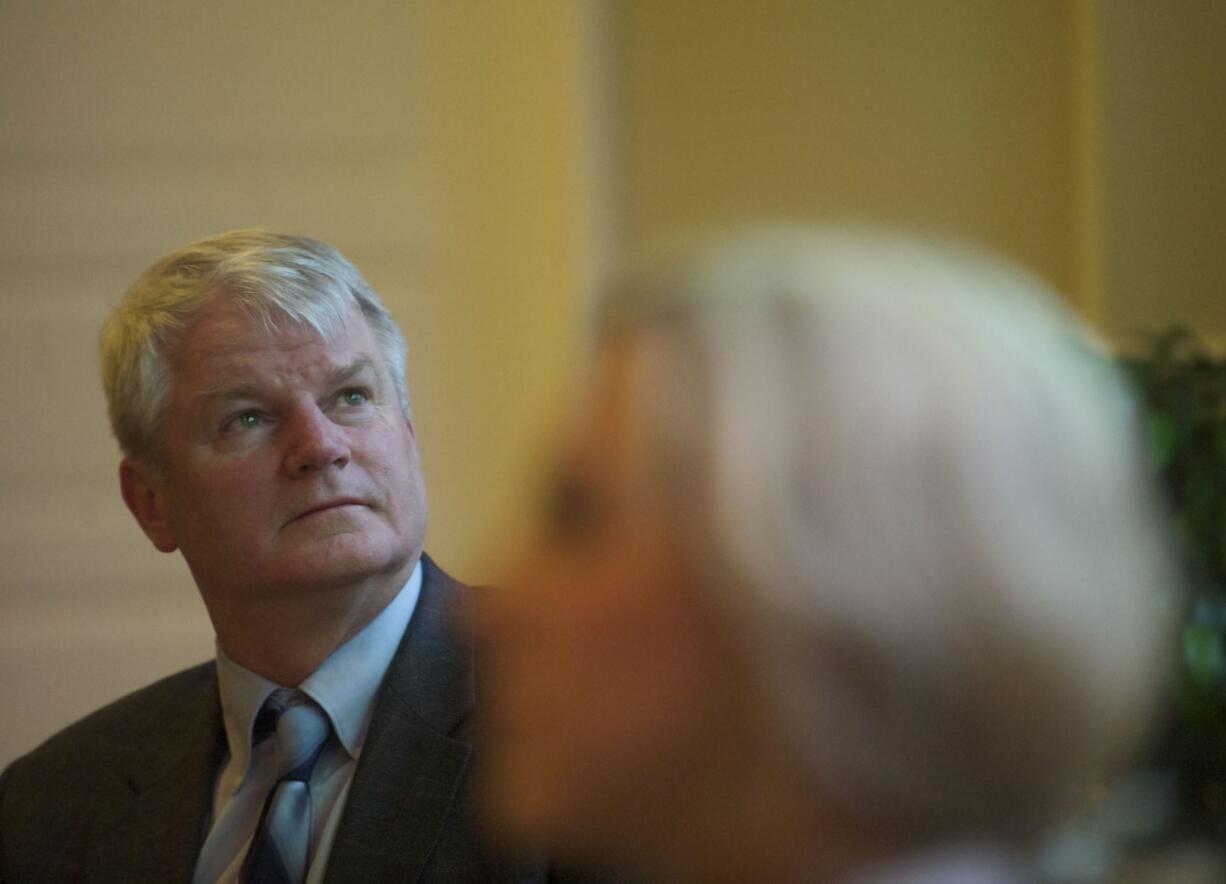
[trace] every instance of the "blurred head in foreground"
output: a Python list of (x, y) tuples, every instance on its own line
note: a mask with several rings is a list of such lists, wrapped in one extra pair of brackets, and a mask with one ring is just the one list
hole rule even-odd
[(1101, 346), (1030, 277), (978, 253), (880, 235), (774, 230), (666, 251), (630, 269), (610, 290), (601, 310), (592, 375), (563, 446), (534, 539), (485, 621), (493, 659), (487, 794), (492, 817), (506, 832), (572, 855), (636, 862), (672, 880), (840, 880), (854, 871), (954, 842), (1016, 847), (1084, 801), (1096, 783), (1136, 745), (1155, 689), (1172, 565), (1145, 471), (1132, 400)]

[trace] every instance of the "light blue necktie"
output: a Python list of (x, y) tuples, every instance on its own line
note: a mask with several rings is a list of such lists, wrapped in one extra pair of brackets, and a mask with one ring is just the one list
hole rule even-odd
[(287, 689), (277, 689), (266, 701), (257, 720), (256, 729), (275, 727), (277, 770), (277, 780), (268, 798), (259, 824), (239, 875), (240, 884), (302, 884), (306, 874), (312, 828), (310, 777), (331, 732), (329, 721), (320, 708), (303, 694)]

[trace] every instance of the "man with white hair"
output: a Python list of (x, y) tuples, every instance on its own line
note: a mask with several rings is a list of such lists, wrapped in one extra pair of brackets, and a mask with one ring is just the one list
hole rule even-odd
[(558, 880), (544, 869), (512, 865), (491, 853), (470, 820), (467, 784), (472, 753), (473, 649), (454, 616), (472, 594), (422, 554), (427, 508), (405, 374), (405, 345), (401, 332), (357, 269), (333, 248), (304, 237), (249, 230), (220, 234), (186, 246), (155, 263), (133, 285), (102, 331), (101, 355), (111, 423), (123, 453), (118, 476), (124, 501), (157, 550), (183, 553), (217, 633), (216, 660), (164, 679), (79, 721), (9, 767), (0, 783), (0, 879), (4, 881), (319, 882)]
[(1045, 829), (1079, 808), (1143, 733), (1162, 671), (1170, 604), (1180, 584), (1127, 387), (1091, 334), (1034, 279), (989, 255), (892, 235), (792, 228), (748, 231), (659, 253), (619, 275), (601, 304), (591, 373), (552, 464), (546, 503), (483, 622), (490, 739), (486, 791), (491, 818), (507, 832), (571, 857), (629, 862), (669, 881), (870, 884), (1033, 884), (1029, 855)]

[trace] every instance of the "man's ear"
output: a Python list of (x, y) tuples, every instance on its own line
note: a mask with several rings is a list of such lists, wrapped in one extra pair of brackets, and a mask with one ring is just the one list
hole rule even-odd
[(149, 539), (158, 550), (167, 553), (174, 552), (178, 547), (169, 524), (167, 506), (164, 489), (164, 482), (155, 469), (146, 463), (126, 457), (121, 460), (119, 471), (121, 494), (127, 506)]

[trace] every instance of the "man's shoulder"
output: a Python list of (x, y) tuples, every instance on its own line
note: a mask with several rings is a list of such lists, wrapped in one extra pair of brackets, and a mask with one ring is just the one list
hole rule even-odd
[(215, 663), (209, 661), (164, 678), (105, 705), (53, 735), (30, 752), (14, 761), (5, 775), (6, 780), (37, 769), (39, 778), (54, 777), (57, 771), (63, 772), (81, 767), (85, 763), (95, 764), (118, 755), (130, 753), (150, 731), (164, 729), (153, 724), (156, 720), (167, 716), (167, 710), (181, 710), (188, 705), (199, 703), (216, 694)]
[[(196, 819), (206, 814), (213, 761), (208, 754), (222, 737), (214, 664), (210, 662), (162, 679), (105, 706), (55, 734), (31, 752), (11, 763), (0, 776), (0, 879), (12, 881), (95, 880), (156, 880), (155, 876), (141, 871), (127, 875), (127, 863), (138, 869), (192, 843)], [(153, 786), (162, 787), (157, 800), (141, 805), (138, 796)], [(143, 852), (132, 853), (132, 843), (144, 843)], [(199, 757), (199, 764), (185, 763), (186, 757)], [(187, 828), (176, 824), (189, 819)]]
[(475, 591), (480, 591), (480, 587), (475, 587), (459, 580), (446, 571), (427, 553), (423, 552), (420, 558), (422, 570), (423, 592), (427, 586), (435, 593), (447, 595), (451, 599), (465, 600)]
[(428, 554), (423, 552), (421, 559), (423, 581), (418, 605), (419, 609), (433, 609), (434, 616), (427, 615), (417, 619), (429, 621), (434, 619), (449, 632), (453, 639), (470, 645), (474, 639), (472, 627), (474, 608), (482, 604), (485, 597), (494, 590), (487, 586), (463, 582), (450, 574), (437, 564)]

